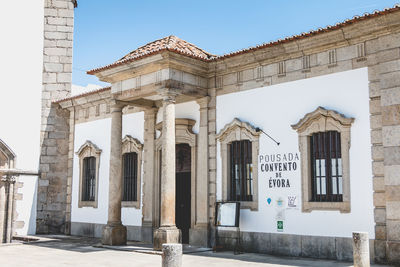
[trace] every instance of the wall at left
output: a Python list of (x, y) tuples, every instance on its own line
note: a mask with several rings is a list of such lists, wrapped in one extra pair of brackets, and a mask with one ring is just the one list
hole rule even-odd
[[(16, 168), (20, 169), (37, 171), (39, 166), (40, 144), (41, 102), (42, 74), (43, 34), (43, 1), (21, 0), (23, 1), (4, 1), (0, 10), (0, 25), (8, 25), (2, 28), (2, 38), (7, 41), (1, 44), (0, 56), (1, 60), (0, 65), (2, 79), (0, 93), (0, 138), (16, 153)], [(18, 192), (22, 198), (16, 202), (18, 216), (15, 229), (18, 235), (35, 234), (36, 220), (36, 198), (37, 176), (20, 176), (19, 182), (24, 183)]]

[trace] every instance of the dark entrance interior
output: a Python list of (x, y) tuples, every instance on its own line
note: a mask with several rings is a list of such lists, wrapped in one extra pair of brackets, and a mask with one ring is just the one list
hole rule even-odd
[(189, 244), (189, 232), (191, 217), (191, 147), (187, 144), (177, 144), (176, 147), (176, 205), (175, 210), (176, 226), (181, 230), (182, 234), (182, 243)]

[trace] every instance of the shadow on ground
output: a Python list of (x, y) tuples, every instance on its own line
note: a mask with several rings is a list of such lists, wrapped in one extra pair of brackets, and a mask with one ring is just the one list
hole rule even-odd
[(242, 261), (244, 267), (245, 262), (250, 263), (261, 263), (274, 265), (285, 266), (310, 266), (317, 267), (328, 266), (326, 267), (335, 266), (353, 266), (353, 264), (349, 262), (342, 262), (331, 260), (326, 260), (306, 258), (293, 257), (283, 256), (275, 256), (264, 254), (247, 253), (235, 254), (230, 251), (226, 251), (222, 252), (211, 252), (193, 253), (192, 255), (203, 257), (219, 259), (231, 260), (238, 261)]
[(100, 243), (100, 239), (92, 238), (81, 237), (71, 236), (63, 236), (51, 235), (47, 236), (38, 236), (39, 240), (35, 242), (25, 242), (24, 244), (26, 245), (40, 247), (47, 247), (47, 248), (63, 250), (70, 251), (85, 253), (101, 251), (102, 250), (107, 250), (104, 248), (97, 247)]

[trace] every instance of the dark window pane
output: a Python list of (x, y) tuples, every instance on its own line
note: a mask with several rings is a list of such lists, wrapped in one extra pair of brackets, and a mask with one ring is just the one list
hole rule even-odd
[(253, 195), (253, 187), (252, 164), (252, 148), (250, 140), (242, 140), (240, 141), (235, 141), (229, 144), (229, 155), (228, 163), (230, 167), (230, 187), (229, 200), (234, 201), (252, 201)]
[(338, 202), (342, 201), (342, 170), (341, 147), (340, 133), (336, 131), (329, 131), (325, 132), (314, 133), (310, 138), (310, 148), (311, 184), (312, 192), (311, 201), (330, 202)]
[(83, 159), (83, 167), (82, 174), (83, 172), (82, 191), (82, 201), (95, 201), (96, 197), (96, 158), (94, 157), (87, 157)]
[(122, 200), (125, 201), (137, 201), (137, 166), (138, 162), (137, 157), (137, 153), (135, 152), (131, 152), (133, 153), (125, 153), (123, 156), (123, 196)]

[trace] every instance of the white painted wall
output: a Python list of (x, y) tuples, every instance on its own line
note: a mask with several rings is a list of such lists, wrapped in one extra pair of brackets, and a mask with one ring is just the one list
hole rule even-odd
[[(263, 134), (260, 138), (260, 155), (268, 155), (292, 152), (299, 153), (298, 144), (298, 136), (296, 131), (292, 130), (291, 125), (297, 123), (305, 114), (315, 110), (319, 106), (338, 111), (348, 117), (354, 117), (355, 121), (351, 128), (350, 169), (351, 189), (351, 213), (342, 214), (338, 211), (315, 211), (308, 213), (301, 213), (301, 200), (299, 209), (285, 209), (284, 233), (320, 236), (350, 237), (352, 231), (368, 231), (370, 238), (374, 238), (372, 171), (371, 163), (368, 83), (367, 68), (361, 69), (256, 89), (217, 97), (217, 133), (236, 117), (262, 129), (280, 142), (280, 147)], [(286, 200), (288, 195), (301, 197), (301, 190), (300, 161), (298, 168), (295, 172), (282, 173), (291, 181), (291, 188), (269, 188), (268, 181), (271, 175), (267, 172), (261, 172), (259, 167), (258, 187), (259, 205), (259, 211), (241, 210), (240, 227), (242, 231), (264, 232), (277, 233), (276, 223), (277, 207), (276, 200), (280, 197)], [(217, 168), (217, 199), (221, 200), (222, 191), (221, 184), (221, 167), (220, 148), (218, 143)], [(272, 199), (271, 205), (267, 203), (267, 197)]]
[[(99, 147), (102, 151), (100, 159), (99, 173), (98, 204), (98, 208), (86, 207), (78, 208), (79, 186), (79, 159), (77, 155), (74, 155), (72, 192), (71, 222), (80, 222), (106, 224), (107, 220), (108, 202), (108, 188), (109, 166), (111, 119), (103, 119), (75, 125), (74, 153), (88, 140), (89, 140)], [(140, 112), (123, 115), (123, 137), (128, 134), (144, 143), (144, 112)], [(187, 118), (197, 120), (193, 128), (194, 132), (198, 133), (199, 111), (199, 105), (194, 101), (176, 105), (176, 118)], [(143, 179), (142, 182), (141, 209), (129, 208), (122, 208), (122, 221), (124, 225), (129, 225), (140, 226), (142, 221)], [(157, 123), (162, 121), (162, 110), (160, 109), (157, 115)], [(143, 164), (142, 166), (142, 178), (143, 176)]]
[[(111, 124), (111, 119), (109, 118), (75, 125), (74, 153), (88, 140), (98, 146), (102, 151), (100, 156), (99, 177), (98, 200), (98, 208), (86, 207), (78, 208), (79, 188), (79, 158), (76, 154), (74, 155), (73, 172), (72, 193), (71, 222), (80, 222), (106, 224), (108, 215), (108, 195), (110, 154)], [(144, 113), (141, 112), (123, 115), (123, 137), (128, 134), (137, 139), (143, 143), (144, 119)], [(142, 219), (142, 213), (141, 209), (129, 208), (122, 208), (122, 223), (125, 225), (133, 225), (140, 226)]]
[[(139, 113), (134, 113), (123, 116), (123, 137), (126, 135), (130, 135), (135, 138), (139, 140), (143, 145), (144, 141), (144, 111)], [(141, 173), (142, 180), (141, 187), (141, 194), (140, 209), (130, 208), (122, 208), (122, 214), (121, 212), (122, 222), (125, 225), (132, 225), (141, 226), (142, 222), (143, 190), (143, 164), (142, 164)], [(142, 163), (143, 163), (143, 153), (142, 155)]]
[[(2, 39), (9, 41), (1, 43), (0, 56), (0, 69), (2, 74), (2, 85), (0, 91), (0, 120), (2, 124), (0, 132), (0, 138), (17, 154), (17, 168), (37, 171), (39, 162), (40, 142), (41, 104), (43, 37), (43, 1), (21, 0), (23, 1), (3, 1), (0, 11), (0, 25), (8, 25), (2, 28)], [(18, 235), (34, 234), (36, 230), (36, 189), (37, 177), (27, 176), (19, 179), (24, 183), (24, 187), (21, 191), (24, 195), (22, 200), (17, 201), (18, 221), (25, 221), (25, 226), (17, 231)]]
[[(192, 101), (184, 103), (176, 104), (175, 109), (175, 117), (178, 118), (188, 119), (192, 119), (196, 121), (196, 123), (193, 127), (193, 132), (197, 134), (198, 134), (199, 128), (200, 113), (199, 108), (200, 108), (196, 101)], [(163, 118), (162, 117), (162, 108), (160, 108), (157, 114), (156, 123), (162, 122)], [(159, 135), (159, 133), (157, 133), (157, 138)]]

